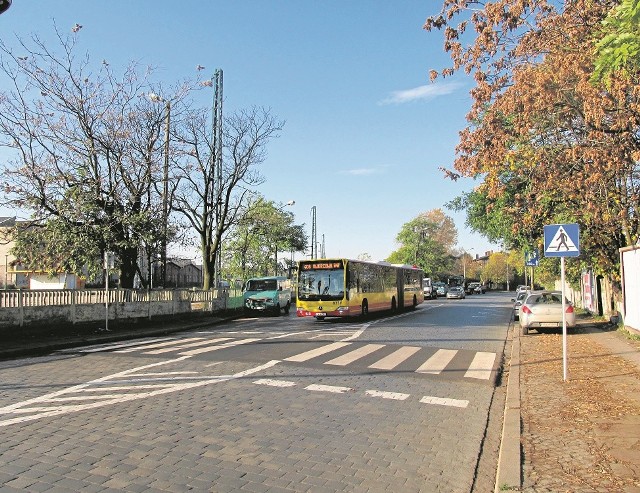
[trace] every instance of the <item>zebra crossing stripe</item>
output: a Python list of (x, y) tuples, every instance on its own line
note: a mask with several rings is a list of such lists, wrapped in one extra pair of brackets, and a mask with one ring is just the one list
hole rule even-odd
[(421, 373), (438, 374), (442, 372), (457, 353), (459, 351), (455, 350), (440, 349), (416, 370), (417, 373)]
[(214, 343), (230, 340), (232, 338), (215, 338), (213, 339), (209, 339), (193, 342), (186, 344), (182, 344), (175, 346), (167, 347), (150, 351), (146, 351), (145, 354), (151, 354), (155, 355), (188, 348), (202, 346)]
[(496, 353), (484, 352), (477, 352), (467, 371), (464, 376), (469, 378), (482, 379), (489, 379), (492, 371), (496, 356)]
[(314, 358), (344, 347), (349, 345), (352, 343), (344, 342), (337, 342), (330, 344), (326, 345), (319, 348), (286, 358), (285, 361), (296, 362), (304, 362)]
[(369, 366), (369, 368), (384, 370), (391, 370), (400, 364), (421, 349), (420, 347), (410, 346), (403, 346), (403, 347), (395, 351), (389, 355), (383, 358)]
[(338, 366), (345, 366), (350, 363), (370, 354), (385, 346), (381, 344), (368, 344), (346, 354), (326, 362), (324, 363), (326, 364)]

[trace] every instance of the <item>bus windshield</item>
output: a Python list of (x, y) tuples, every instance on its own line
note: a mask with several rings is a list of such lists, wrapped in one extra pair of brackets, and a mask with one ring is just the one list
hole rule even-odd
[(312, 301), (317, 300), (340, 300), (344, 298), (344, 269), (341, 267), (329, 269), (313, 269), (303, 270), (299, 272), (298, 293), (298, 298), (302, 300)]

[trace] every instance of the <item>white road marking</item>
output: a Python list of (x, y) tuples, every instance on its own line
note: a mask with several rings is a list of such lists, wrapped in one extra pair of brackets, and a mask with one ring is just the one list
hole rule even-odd
[(371, 368), (385, 370), (390, 370), (394, 368), (410, 357), (421, 349), (420, 347), (410, 346), (404, 346), (397, 350), (373, 364), (368, 367)]
[(484, 352), (477, 352), (467, 371), (464, 376), (470, 378), (483, 379), (488, 380), (490, 377), (496, 357), (496, 353)]
[(303, 362), (341, 348), (349, 345), (352, 343), (342, 342), (337, 342), (330, 344), (326, 345), (319, 348), (295, 355), (285, 359), (285, 361), (298, 362)]
[(175, 339), (165, 342), (154, 344), (146, 344), (140, 345), (126, 349), (116, 351), (114, 352), (121, 353), (125, 353), (143, 350), (152, 349), (170, 346), (193, 341), (198, 341), (204, 339), (200, 337), (192, 337), (194, 338), (179, 339)]
[(405, 400), (410, 397), (410, 394), (392, 392), (373, 390), (368, 390), (364, 393), (372, 397), (380, 397), (385, 399), (400, 400)]
[(343, 339), (340, 340), (342, 341), (348, 341), (356, 339), (372, 324), (368, 323), (362, 326), (362, 328), (350, 336)]
[(297, 384), (294, 382), (282, 380), (266, 379), (260, 379), (253, 382), (254, 384), (270, 386), (277, 387), (291, 387)]
[(417, 373), (422, 373), (437, 374), (441, 373), (457, 353), (459, 351), (455, 350), (440, 349), (416, 370)]
[(186, 344), (182, 344), (174, 346), (157, 349), (150, 351), (145, 351), (145, 354), (151, 354), (155, 355), (174, 351), (211, 344), (224, 341), (230, 340), (232, 338), (213, 338), (215, 339), (210, 339), (193, 342)]
[(319, 328), (314, 330), (309, 330), (296, 332), (284, 333), (276, 336), (268, 337), (267, 339), (271, 340), (272, 339), (279, 339), (294, 336), (306, 334), (310, 333), (314, 333), (318, 332)]
[(129, 374), (133, 376), (144, 377), (153, 377), (157, 376), (178, 375), (193, 374), (197, 374), (200, 372), (194, 371), (175, 371), (171, 372), (153, 372), (141, 373)]
[(348, 387), (333, 386), (318, 384), (312, 384), (304, 388), (307, 390), (320, 392), (339, 393), (344, 393), (354, 390)]
[(448, 398), (443, 398), (431, 396), (425, 396), (420, 399), (421, 404), (422, 403), (438, 405), (454, 407), (465, 408), (468, 406), (469, 402), (468, 400), (460, 400)]
[(259, 338), (252, 338), (246, 339), (238, 340), (216, 346), (212, 346), (180, 352), (179, 354), (183, 356), (191, 356), (214, 351), (231, 347), (239, 345), (248, 344), (257, 341), (262, 340)]
[[(172, 383), (161, 383), (157, 384), (144, 384), (132, 386), (108, 386), (91, 388), (87, 388), (82, 391), (85, 392), (103, 392), (108, 391), (112, 392), (119, 391), (130, 391), (142, 389), (154, 389), (164, 387), (164, 388), (169, 387), (173, 385)], [(128, 383), (125, 381), (120, 381), (117, 383)]]
[(87, 353), (92, 353), (97, 352), (108, 351), (112, 349), (125, 348), (133, 346), (139, 346), (142, 344), (168, 340), (171, 338), (165, 337), (163, 338), (159, 338), (148, 340), (143, 341), (127, 342), (129, 343), (124, 342), (115, 344), (105, 345), (95, 348), (86, 349), (82, 349), (78, 352)]
[(381, 344), (368, 344), (346, 354), (326, 362), (324, 363), (326, 364), (338, 366), (345, 366), (374, 352), (385, 346)]
[(142, 370), (163, 365), (173, 364), (188, 359), (188, 356), (155, 363), (127, 370), (100, 378), (86, 383), (74, 386), (38, 397), (0, 408), (0, 415), (16, 415), (28, 413), (32, 414), (0, 420), (0, 427), (31, 421), (43, 418), (99, 408), (110, 405), (151, 397), (232, 380), (245, 377), (272, 367), (279, 363), (279, 360), (273, 360), (261, 365), (231, 375), (211, 376), (203, 376), (201, 380), (193, 382), (174, 384), (168, 387), (160, 388), (147, 392), (123, 394), (108, 394), (108, 398), (101, 400), (94, 395), (87, 396), (91, 402), (75, 405), (60, 405), (49, 407), (43, 407), (38, 405), (69, 394), (83, 392), (89, 387), (119, 378), (125, 378)]

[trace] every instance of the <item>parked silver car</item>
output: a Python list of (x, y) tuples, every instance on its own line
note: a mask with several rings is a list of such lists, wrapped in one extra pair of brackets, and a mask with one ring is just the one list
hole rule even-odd
[(516, 297), (511, 300), (514, 304), (513, 309), (513, 316), (514, 320), (519, 320), (519, 311), (525, 299), (531, 291), (525, 290), (527, 291), (520, 291), (516, 293)]
[(452, 286), (454, 287), (450, 287), (446, 295), (446, 298), (449, 299), (455, 298), (460, 299), (465, 299), (465, 296), (466, 297), (464, 288), (460, 286)]
[[(536, 328), (539, 332), (544, 328), (561, 328), (563, 324), (562, 301), (562, 292), (558, 291), (533, 291), (528, 294), (523, 303), (519, 309), (519, 320), (523, 335), (528, 334), (530, 328)], [(573, 305), (565, 298), (565, 317), (567, 327), (575, 327), (576, 323), (575, 312)]]

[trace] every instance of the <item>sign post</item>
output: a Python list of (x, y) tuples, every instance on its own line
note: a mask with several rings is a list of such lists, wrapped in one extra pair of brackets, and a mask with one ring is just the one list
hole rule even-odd
[(567, 381), (567, 338), (566, 315), (565, 276), (565, 257), (576, 257), (580, 255), (579, 244), (579, 225), (573, 223), (569, 224), (557, 224), (544, 226), (544, 242), (545, 248), (544, 252), (546, 257), (561, 257), (562, 308), (563, 340), (563, 380)]
[[(539, 266), (539, 252), (537, 248), (532, 250), (525, 250), (525, 266), (530, 267), (531, 271), (530, 279), (530, 283), (529, 284), (533, 290), (534, 284), (533, 268)], [(525, 276), (525, 284), (527, 284), (526, 279), (526, 275)], [(526, 271), (525, 269), (525, 275)]]
[(105, 283), (105, 331), (109, 330), (108, 326), (109, 322), (109, 275), (110, 271), (114, 266), (114, 253), (105, 250), (104, 255)]

